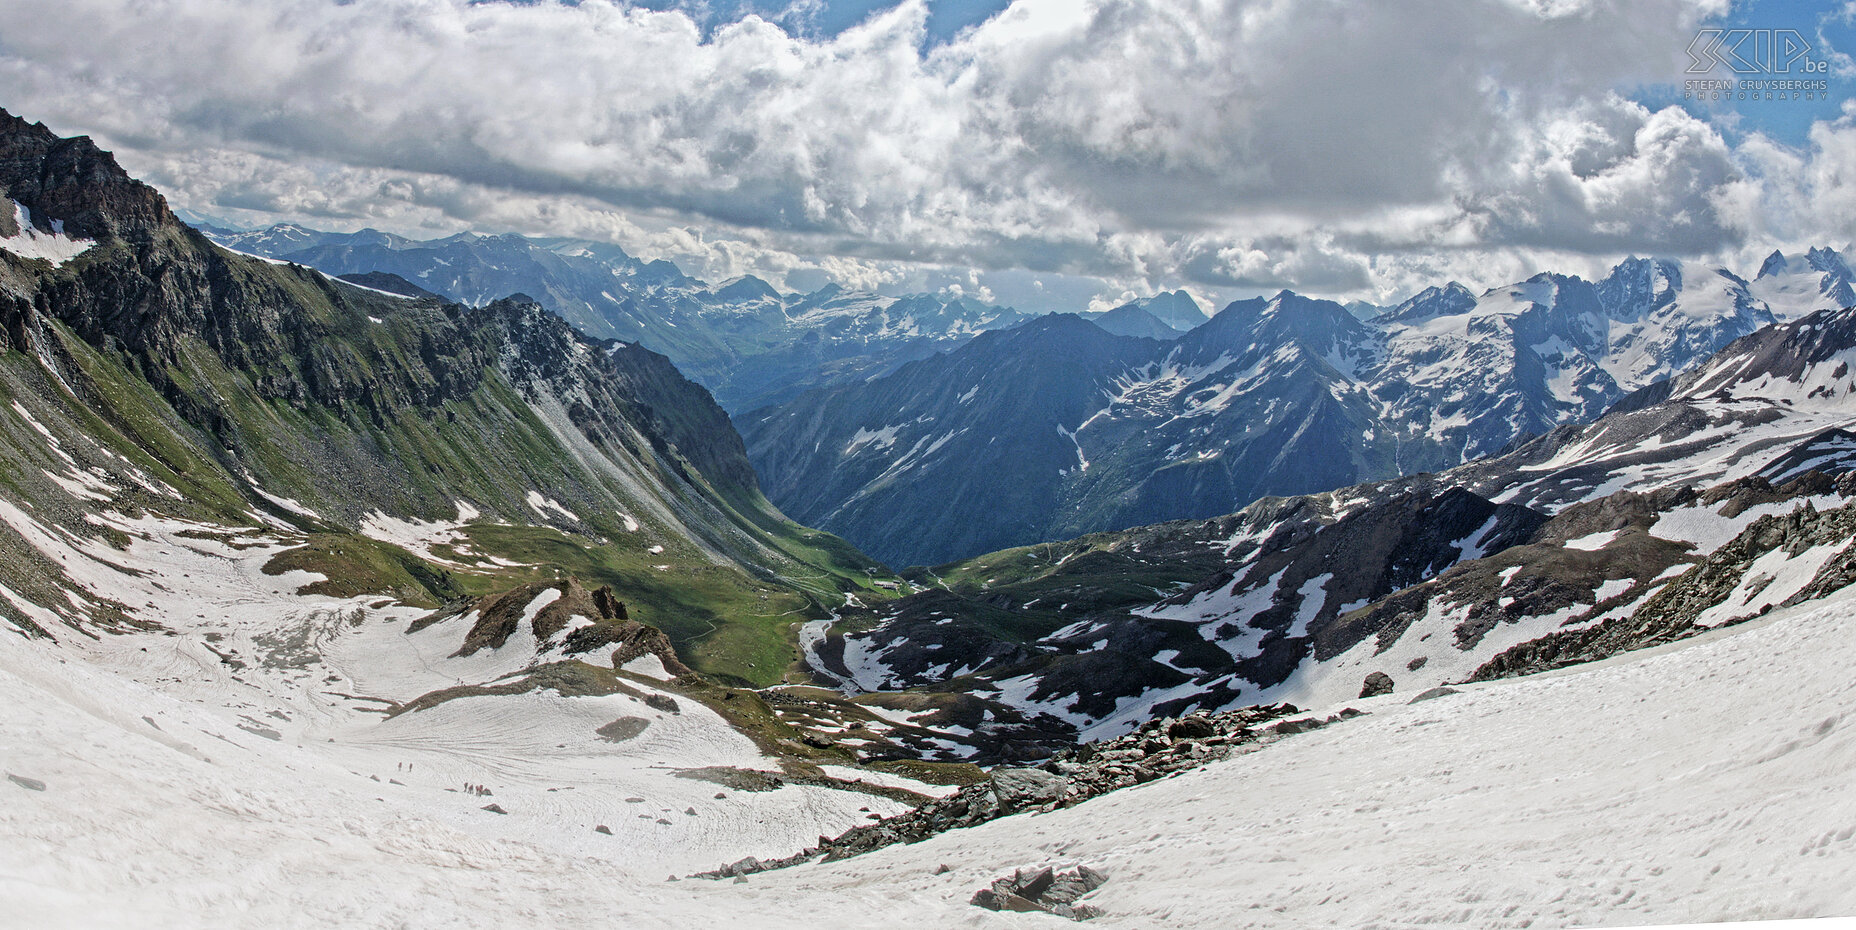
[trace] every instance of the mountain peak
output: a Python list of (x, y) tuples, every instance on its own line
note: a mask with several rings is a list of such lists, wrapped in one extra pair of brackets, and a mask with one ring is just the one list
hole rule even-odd
[(1478, 301), (1476, 295), (1463, 285), (1453, 280), (1442, 286), (1430, 286), (1375, 319), (1378, 323), (1415, 323), (1440, 317), (1461, 315), (1473, 309)]
[(1181, 289), (1136, 300), (1124, 305), (1138, 307), (1174, 329), (1184, 331), (1189, 330), (1205, 322), (1209, 317), (1204, 308), (1185, 290)]
[(1169, 340), (1179, 338), (1181, 332), (1138, 305), (1130, 303), (1106, 312), (1092, 319), (1093, 323), (1108, 332), (1118, 335)]
[(36, 227), (44, 223), (43, 232), (53, 232), (53, 222), (62, 224), (65, 234), (75, 238), (98, 239), (180, 225), (161, 196), (153, 188), (129, 177), (110, 153), (99, 149), (87, 135), (62, 139), (41, 123), (29, 123), (0, 108), (0, 195), (26, 207)]
[(1756, 278), (1763, 278), (1784, 272), (1787, 268), (1788, 260), (1781, 250), (1775, 250), (1764, 260)]
[(1851, 270), (1840, 253), (1834, 249), (1826, 247), (1813, 247), (1807, 252), (1806, 259), (1813, 270), (1845, 278), (1851, 277)]
[(1641, 258), (1633, 256), (1619, 263), (1598, 284), (1600, 302), (1608, 318), (1624, 322), (1633, 322), (1674, 302), (1683, 287), (1681, 263), (1669, 259)]
[(731, 279), (713, 292), (718, 299), (728, 302), (745, 302), (766, 299), (778, 300), (780, 296), (777, 290), (763, 280), (750, 274)]

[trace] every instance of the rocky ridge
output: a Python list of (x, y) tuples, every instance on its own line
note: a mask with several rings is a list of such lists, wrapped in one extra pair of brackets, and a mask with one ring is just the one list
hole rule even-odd
[(690, 877), (716, 879), (736, 877), (821, 859), (831, 862), (898, 843), (915, 843), (948, 830), (972, 826), (1001, 817), (1070, 807), (1107, 792), (1159, 779), (1260, 748), (1283, 737), (1315, 729), (1364, 713), (1350, 708), (1326, 718), (1279, 720), (1302, 712), (1291, 704), (1253, 707), (1214, 714), (1152, 720), (1126, 736), (1065, 750), (1036, 768), (994, 768), (987, 780), (899, 815), (856, 828), (836, 838), (821, 837), (818, 845), (786, 858), (771, 860), (749, 858)]

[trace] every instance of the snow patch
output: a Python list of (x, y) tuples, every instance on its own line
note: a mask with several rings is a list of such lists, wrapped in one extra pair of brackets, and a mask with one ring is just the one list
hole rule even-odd
[[(551, 511), (577, 523), (580, 518), (557, 501), (551, 498), (545, 497), (538, 492), (529, 490), (525, 498), (528, 506), (545, 520)], [(628, 530), (635, 530), (635, 526), (628, 525)]]
[(63, 220), (52, 220), (52, 233), (46, 233), (33, 227), (30, 210), (17, 201), (12, 201), (14, 216), (19, 232), (11, 237), (0, 237), (0, 249), (22, 258), (47, 260), (56, 265), (62, 265), (87, 251), (95, 245), (94, 240), (72, 238), (63, 234)]

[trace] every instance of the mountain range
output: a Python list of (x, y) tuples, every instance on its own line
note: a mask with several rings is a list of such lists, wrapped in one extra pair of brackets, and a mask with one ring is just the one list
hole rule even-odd
[(1508, 452), (1441, 471), (1310, 494), (1262, 499), (1235, 513), (1015, 548), (906, 573), (915, 592), (883, 606), (841, 613), (810, 646), (814, 664), (851, 689), (961, 691), (1004, 704), (1058, 732), (1072, 727), (1082, 741), (1121, 733), (1143, 720), (1281, 701), (1324, 707), (1360, 695), (1532, 673), (1696, 634), (1833, 592), (1856, 578), (1848, 543), (1856, 492), (1856, 438), (1847, 430), (1856, 413), (1856, 308), (1822, 311), (1741, 337), (1690, 371), (1636, 391), (1590, 424), (1565, 424)]
[[(0, 872), (21, 876), (23, 923), (196, 925), (206, 910), (265, 925), (611, 919), (668, 927), (746, 913), (775, 926), (987, 923), (986, 903), (1143, 925), (1210, 924), (1291, 904), (1311, 924), (1636, 920), (1740, 913), (1771, 892), (1835, 910), (1849, 834), (1850, 603), (1856, 579), (1856, 292), (1839, 253), (1774, 254), (1754, 277), (1633, 258), (1596, 283), (1550, 273), (1481, 293), (1446, 284), (1376, 313), (1289, 293), (1234, 302), (1210, 318), (1178, 291), (1097, 314), (1027, 318), (960, 300), (782, 293), (749, 278), (714, 287), (585, 242), (466, 236), (430, 243), (279, 227), (217, 245), (91, 142), (0, 115), (0, 407), (0, 744), (7, 747)], [(682, 373), (671, 349), (746, 373), (733, 402), (784, 399), (749, 416)], [(613, 297), (559, 309), (603, 274)], [(829, 529), (869, 530), (871, 557)]]
[(1593, 419), (1627, 393), (1684, 371), (1737, 338), (1778, 321), (1845, 304), (1853, 273), (1838, 252), (1818, 248), (1795, 260), (1776, 253), (1751, 282), (1723, 269), (1688, 268), (1671, 260), (1628, 259), (1597, 283), (1549, 273), (1477, 294), (1457, 283), (1430, 288), (1367, 321), (1337, 303), (1286, 292), (1232, 303), (1187, 333), (1156, 338), (1153, 325), (1118, 326), (1121, 336), (1075, 317), (1052, 316), (980, 338), (880, 377), (815, 390), (781, 405), (735, 417), (770, 497), (797, 520), (831, 530), (890, 565), (935, 564), (1000, 548), (1170, 520), (1221, 515), (1262, 496), (1303, 494), (1362, 481), (1433, 471), (1496, 453), (1567, 423)]
[(955, 296), (885, 297), (829, 285), (808, 294), (782, 294), (761, 279), (748, 275), (715, 285), (689, 277), (670, 261), (636, 259), (618, 246), (586, 240), (464, 233), (423, 242), (371, 229), (350, 233), (324, 232), (286, 223), (259, 230), (232, 230), (203, 223), (202, 231), (224, 247), (253, 255), (305, 265), (336, 276), (393, 275), (413, 287), (474, 307), (517, 293), (526, 294), (588, 335), (642, 345), (667, 356), (680, 370), (709, 389), (726, 410), (737, 413), (790, 398), (808, 387), (853, 382), (958, 343), (984, 329), (1008, 327), (1026, 319), (1015, 311)]

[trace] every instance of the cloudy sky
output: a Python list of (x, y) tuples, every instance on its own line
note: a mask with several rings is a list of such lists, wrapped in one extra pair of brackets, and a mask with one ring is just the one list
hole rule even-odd
[[(717, 281), (750, 271), (793, 290), (834, 282), (895, 292), (954, 288), (1029, 309), (1074, 309), (1181, 286), (1213, 302), (1278, 289), (1386, 303), (1448, 278), (1487, 288), (1548, 268), (1592, 275), (1629, 252), (1752, 266), (1771, 248), (1850, 243), (1856, 228), (1856, 69), (1840, 49), (1856, 43), (1856, 5), (1647, 0), (847, 0), (0, 0), (0, 106), (66, 134), (90, 133), (183, 209), (252, 227), (286, 219), (333, 230), (374, 226), (424, 238), (466, 229), (597, 237)], [(1822, 73), (1781, 75), (1827, 81), (1828, 98), (1713, 102), (1681, 99), (1698, 29), (1797, 29)]]

